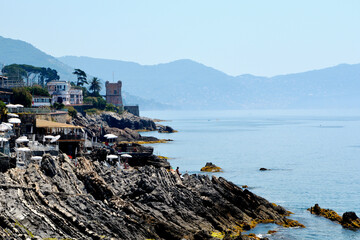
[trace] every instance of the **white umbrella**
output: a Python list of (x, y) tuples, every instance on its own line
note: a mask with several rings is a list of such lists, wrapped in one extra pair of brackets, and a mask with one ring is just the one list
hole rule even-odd
[(132, 156), (128, 154), (122, 154), (121, 157), (125, 157), (132, 158)]
[(7, 104), (6, 107), (9, 108), (17, 108), (17, 106), (13, 104)]
[(22, 152), (30, 151), (30, 149), (26, 147), (21, 147), (23, 148), (18, 148), (15, 150), (20, 151), (24, 151)]
[(42, 160), (42, 157), (40, 156), (32, 156), (31, 159), (34, 160)]
[(0, 137), (0, 141), (3, 142), (7, 142), (9, 140), (3, 137)]
[(0, 131), (7, 131), (13, 129), (11, 127), (5, 124), (0, 124)]
[(29, 139), (25, 136), (21, 136), (23, 137), (20, 137), (14, 141), (17, 143), (29, 142)]
[(118, 156), (116, 155), (108, 155), (107, 158), (110, 159), (118, 159)]
[(14, 117), (18, 118), (19, 116), (19, 115), (12, 113), (11, 113), (6, 114), (10, 117)]
[(50, 140), (51, 143), (55, 142), (60, 139), (60, 135), (58, 135), (54, 137)]
[(103, 136), (108, 139), (114, 139), (119, 137), (113, 134), (107, 134)]
[(46, 139), (53, 139), (55, 137), (51, 135), (47, 135), (43, 137)]
[(20, 104), (15, 104), (15, 106), (19, 108), (23, 108), (24, 106)]
[(11, 118), (7, 121), (10, 123), (21, 123), (21, 120), (17, 118)]
[(11, 123), (1, 123), (8, 126), (12, 128), (13, 126), (13, 124)]

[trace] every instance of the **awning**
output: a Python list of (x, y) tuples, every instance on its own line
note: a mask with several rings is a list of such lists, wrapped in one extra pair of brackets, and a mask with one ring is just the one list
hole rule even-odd
[(63, 123), (53, 122), (54, 121), (41, 120), (37, 119), (36, 122), (36, 127), (39, 128), (60, 128), (77, 129), (81, 129), (84, 127), (72, 125)]

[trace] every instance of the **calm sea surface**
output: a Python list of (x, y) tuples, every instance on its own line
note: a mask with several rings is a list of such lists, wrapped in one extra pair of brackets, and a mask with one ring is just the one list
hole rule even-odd
[[(167, 120), (161, 124), (170, 126), (180, 132), (171, 134), (160, 134), (156, 132), (142, 133), (160, 138), (169, 138), (175, 141), (164, 144), (153, 144), (155, 154), (170, 157), (170, 162), (173, 167), (179, 166), (182, 173), (200, 173), (200, 169), (208, 162), (212, 162), (223, 168), (224, 172), (215, 174), (223, 177), (239, 185), (248, 185), (251, 191), (265, 198), (271, 202), (281, 205), (294, 213), (290, 218), (297, 220), (305, 225), (307, 229), (285, 229), (276, 225), (262, 225), (251, 231), (273, 239), (360, 239), (360, 231), (353, 231), (345, 229), (327, 219), (311, 215), (306, 209), (317, 203), (323, 208), (330, 208), (341, 214), (347, 211), (354, 211), (360, 216), (360, 110), (344, 111), (345, 110), (317, 111), (313, 110), (275, 111), (260, 110), (256, 111), (242, 110), (238, 111), (142, 111), (142, 116)], [(277, 230), (276, 234), (270, 236), (266, 235), (268, 229)], [(262, 167), (268, 168), (272, 171), (258, 171)]]

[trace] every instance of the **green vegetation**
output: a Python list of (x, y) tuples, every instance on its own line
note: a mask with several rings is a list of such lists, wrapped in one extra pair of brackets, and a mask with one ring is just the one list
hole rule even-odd
[(62, 109), (66, 106), (62, 103), (55, 102), (53, 105), (53, 109), (54, 107), (57, 111), (58, 110)]
[(83, 86), (84, 84), (88, 84), (87, 80), (87, 76), (85, 72), (80, 69), (75, 69), (73, 73), (74, 74), (77, 76), (77, 81), (76, 86)]
[(6, 116), (8, 112), (6, 106), (6, 104), (4, 102), (0, 101), (0, 120), (3, 121), (4, 121)]
[(84, 110), (86, 114), (92, 115), (96, 114), (100, 114), (102, 112), (100, 110), (95, 108), (91, 108), (91, 109)]
[(4, 67), (2, 71), (10, 80), (22, 80), (22, 81), (26, 80), (27, 85), (36, 83), (41, 86), (43, 86), (48, 82), (52, 80), (59, 80), (60, 78), (56, 70), (49, 68), (40, 67), (36, 67), (31, 65), (21, 64), (12, 64)]
[(31, 107), (32, 101), (32, 97), (31, 93), (25, 88), (23, 87), (19, 87), (17, 88), (13, 88), (13, 94), (12, 99), (13, 103), (20, 104), (21, 104), (25, 107)]
[(64, 108), (68, 109), (68, 115), (69, 115), (74, 118), (75, 117), (77, 116), (77, 112), (75, 108), (74, 110), (74, 107), (70, 106), (67, 106)]
[(41, 96), (50, 97), (50, 95), (47, 89), (42, 87), (39, 85), (35, 85), (31, 87), (26, 87), (26, 91), (27, 90), (34, 96)]
[(94, 108), (101, 110), (104, 110), (106, 106), (106, 100), (101, 97), (84, 97), (84, 103), (88, 104), (92, 104)]

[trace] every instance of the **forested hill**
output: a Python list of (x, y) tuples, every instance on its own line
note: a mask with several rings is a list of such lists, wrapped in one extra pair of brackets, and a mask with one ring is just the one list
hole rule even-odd
[(132, 62), (84, 57), (65, 56), (58, 59), (71, 66), (77, 66), (94, 75), (111, 80), (114, 73), (115, 81), (119, 79), (123, 81), (124, 90), (130, 93), (134, 93), (159, 102), (166, 103), (185, 109), (224, 109), (255, 108), (349, 108), (358, 107), (360, 84), (360, 64), (351, 65), (345, 64), (323, 69), (300, 73), (276, 76), (269, 78), (250, 75), (230, 76), (222, 72), (191, 60), (180, 60), (168, 63), (155, 65), (142, 65)]
[(6, 38), (0, 36), (0, 65), (21, 64), (27, 64), (32, 65), (38, 67), (42, 67), (51, 68), (57, 70), (59, 75), (63, 79), (75, 80), (74, 74), (72, 74), (73, 68), (68, 66), (55, 58), (47, 54), (36, 48), (32, 45), (28, 43), (23, 41)]

